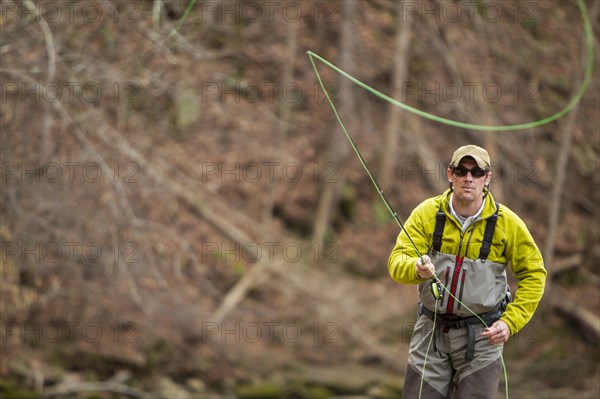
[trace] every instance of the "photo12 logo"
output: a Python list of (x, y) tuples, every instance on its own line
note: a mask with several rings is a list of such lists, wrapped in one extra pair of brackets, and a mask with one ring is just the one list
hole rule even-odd
[[(198, 90), (203, 103), (211, 102), (218, 102), (222, 103), (229, 102), (238, 103), (242, 101), (250, 103), (264, 102), (262, 103), (285, 102), (295, 104), (302, 103), (305, 99), (310, 99), (315, 102), (320, 103), (326, 103), (329, 101), (318, 83), (313, 84), (307, 87), (303, 87), (300, 83), (294, 81), (286, 82), (260, 81), (238, 81), (234, 82), (219, 81), (203, 82)], [(325, 86), (328, 94), (332, 102), (337, 102), (338, 87), (333, 83), (326, 83)]]
[(262, 22), (270, 23), (282, 21), (288, 23), (296, 23), (303, 20), (309, 20), (322, 23), (337, 23), (341, 21), (340, 4), (334, 1), (322, 1), (317, 1), (204, 1), (199, 3), (197, 8), (202, 22), (224, 23), (241, 22), (253, 23)]
[(0, 164), (1, 179), (2, 183), (12, 182), (29, 183), (72, 183), (82, 181), (86, 183), (97, 183), (104, 177), (115, 183), (138, 183), (137, 173), (138, 171), (138, 165), (133, 162), (128, 162), (124, 163), (114, 162), (102, 165), (97, 162), (64, 161), (60, 162), (51, 161), (43, 164), (36, 162), (4, 162)]
[(116, 103), (121, 103), (134, 104), (138, 102), (138, 96), (139, 86), (134, 82), (111, 82), (107, 83), (90, 81), (82, 83), (77, 81), (51, 82), (43, 84), (37, 82), (31, 83), (26, 83), (18, 81), (8, 81), (4, 80), (1, 85), (2, 91), (1, 101), (3, 105), (10, 100), (15, 100), (22, 103), (29, 104), (49, 103), (52, 104), (60, 102), (65, 103), (91, 103), (95, 104), (105, 101)]
[[(501, 162), (503, 163), (492, 162), (490, 169), (492, 175), (490, 183), (495, 184), (504, 181), (511, 181), (522, 184), (539, 183), (540, 179), (540, 173), (539, 164), (532, 161), (522, 163), (516, 162), (509, 163)], [(447, 183), (447, 172), (448, 164), (437, 162), (433, 163), (421, 162), (403, 162), (398, 165), (399, 171), (399, 178), (401, 182), (416, 181), (424, 182)]]
[(63, 262), (67, 262), (71, 263), (82, 262), (95, 264), (101, 262), (103, 258), (108, 261), (114, 263), (139, 263), (139, 245), (134, 242), (125, 242), (127, 243), (114, 242), (107, 248), (96, 242), (91, 241), (83, 242), (58, 242), (28, 243), (24, 241), (7, 241), (1, 240), (0, 247), (2, 251), (2, 261), (6, 262), (10, 257), (22, 263), (46, 263), (55, 264)]
[(471, 104), (481, 100), (491, 103), (497, 103), (503, 100), (515, 103), (537, 103), (540, 101), (538, 91), (538, 85), (534, 82), (525, 83), (515, 82), (508, 86), (495, 82), (471, 82), (467, 81), (458, 83), (454, 82), (445, 83), (435, 82), (420, 82), (406, 81), (402, 83), (402, 101), (404, 102), (417, 100), (431, 104), (436, 104), (448, 102), (453, 103), (461, 102)]
[(202, 322), (201, 333), (203, 343), (213, 340), (223, 343), (238, 343), (242, 342), (249, 343), (263, 342), (272, 343), (297, 343), (303, 340), (309, 340), (315, 343), (335, 344), (339, 342), (339, 334), (340, 330), (337, 323), (330, 321), (325, 323), (315, 322), (311, 325), (307, 326), (296, 322), (278, 322), (270, 321), (268, 322)]
[(224, 242), (202, 242), (202, 262), (205, 263), (211, 259), (220, 263), (239, 263), (243, 261), (247, 263), (267, 262), (272, 263), (281, 260), (287, 263), (297, 263), (308, 253), (309, 257), (306, 260), (311, 260), (315, 263), (322, 263), (329, 264), (338, 262), (339, 250), (338, 245), (334, 242), (329, 242), (322, 244), (315, 242), (307, 247), (303, 247), (300, 243), (292, 241), (286, 242), (249, 242), (244, 244)]
[(139, 5), (134, 1), (123, 1), (115, 2), (109, 1), (64, 0), (60, 1), (4, 1), (0, 3), (1, 23), (5, 24), (15, 20), (22, 23), (44, 21), (50, 25), (54, 24), (75, 23), (85, 25), (103, 23), (108, 20), (114, 23), (139, 23), (143, 18)]
[(135, 322), (116, 322), (109, 325), (93, 321), (85, 322), (64, 322), (34, 323), (23, 323), (1, 322), (1, 340), (2, 344), (13, 343), (28, 344), (49, 343), (71, 343), (82, 341), (89, 343), (99, 343), (103, 337), (110, 340), (115, 343), (135, 344), (140, 342), (139, 327)]
[(466, 0), (458, 2), (452, 1), (444, 2), (440, 1), (408, 0), (400, 3), (400, 14), (402, 23), (413, 19), (423, 23), (443, 22), (450, 23), (475, 23), (478, 18), (487, 23), (497, 23), (504, 20), (508, 22), (521, 24), (534, 23), (538, 22), (540, 18), (538, 4), (534, 1), (519, 1), (515, 0), (489, 1)]
[(201, 178), (202, 183), (253, 183), (266, 182), (271, 183), (278, 182), (295, 183), (301, 180), (303, 176), (312, 178), (314, 182), (329, 183), (337, 183), (339, 180), (339, 167), (337, 163), (329, 162), (322, 164), (318, 162), (314, 162), (307, 165), (303, 165), (297, 162), (290, 162), (266, 161), (256, 162), (252, 161), (250, 162), (236, 162), (232, 163), (220, 162), (200, 162), (199, 167), (202, 175)]

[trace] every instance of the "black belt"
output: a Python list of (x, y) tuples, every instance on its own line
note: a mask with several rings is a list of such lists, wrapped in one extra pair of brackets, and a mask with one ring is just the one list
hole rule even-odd
[[(497, 306), (495, 310), (479, 314), (476, 316), (463, 317), (450, 314), (443, 314), (437, 313), (436, 318), (440, 320), (443, 326), (448, 329), (455, 329), (467, 327), (468, 337), (467, 351), (465, 357), (466, 360), (472, 360), (474, 356), (475, 336), (475, 326), (479, 324), (484, 324), (489, 327), (501, 317), (502, 313), (501, 307)], [(433, 320), (434, 318), (434, 313), (419, 303), (419, 316), (424, 315)]]

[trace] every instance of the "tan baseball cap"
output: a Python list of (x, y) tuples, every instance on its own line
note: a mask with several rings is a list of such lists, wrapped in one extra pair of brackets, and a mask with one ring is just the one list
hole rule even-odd
[(455, 167), (459, 165), (460, 162), (463, 158), (468, 156), (473, 158), (477, 163), (479, 167), (483, 169), (492, 167), (491, 166), (490, 158), (488, 152), (484, 149), (475, 145), (466, 145), (457, 149), (452, 156), (451, 165)]

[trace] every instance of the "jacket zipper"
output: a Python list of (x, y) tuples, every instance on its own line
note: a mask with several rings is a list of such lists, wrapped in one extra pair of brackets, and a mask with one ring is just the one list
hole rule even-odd
[[(446, 312), (448, 314), (453, 314), (454, 299), (455, 299), (458, 282), (458, 278), (460, 273), (462, 264), (464, 257), (456, 256), (455, 267), (452, 279), (450, 290), (451, 295), (449, 295)], [(462, 244), (462, 238), (461, 241)]]
[[(460, 291), (458, 297), (457, 311), (458, 309), (459, 311), (462, 307), (462, 302), (463, 296), (466, 277), (466, 274), (468, 270), (467, 268), (462, 268), (461, 273)], [(471, 241), (472, 235), (474, 231), (474, 227), (475, 226), (471, 227), (469, 232), (469, 236), (467, 240), (467, 244), (465, 249), (465, 253), (468, 253), (468, 249)]]
[[(451, 295), (449, 295), (446, 310), (446, 314), (453, 314), (454, 301), (456, 297), (456, 292), (459, 284), (459, 277), (461, 277), (461, 272), (464, 256), (460, 256), (462, 249), (464, 234), (461, 234), (461, 238), (459, 243), (458, 254), (455, 261), (455, 267), (452, 279), (450, 290)], [(461, 291), (458, 300), (461, 301), (464, 287), (465, 274), (463, 271), (461, 282)], [(467, 251), (474, 230), (474, 226), (471, 226), (468, 231), (469, 235), (467, 242)], [(457, 309), (461, 309), (460, 301)]]

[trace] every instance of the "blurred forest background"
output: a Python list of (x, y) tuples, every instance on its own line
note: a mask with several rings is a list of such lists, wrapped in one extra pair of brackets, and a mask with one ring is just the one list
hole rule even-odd
[[(416, 309), (416, 288), (393, 283), (387, 273), (387, 258), (399, 232), (346, 141), (316, 79), (305, 51), (314, 51), (366, 83), (403, 102), (436, 115), (472, 123), (500, 125), (535, 121), (560, 111), (582, 83), (586, 50), (582, 17), (575, 1), (552, 0), (270, 1), (133, 1), (49, 1), (9, 0), (1, 2), (1, 60), (1, 316), (0, 397), (206, 397), (215, 396), (305, 398), (353, 395), (398, 398)], [(548, 288), (534, 320), (505, 346), (510, 398), (596, 398), (600, 395), (599, 342), (600, 276), (599, 79), (595, 71), (589, 89), (573, 112), (539, 128), (503, 133), (469, 131), (435, 123), (388, 105), (316, 62), (346, 125), (402, 221), (420, 201), (446, 189), (445, 168), (454, 149), (469, 142), (487, 147), (494, 164), (492, 190), (497, 199), (522, 216), (543, 252), (549, 272)], [(594, 31), (594, 70), (598, 71), (599, 0), (586, 0)]]

